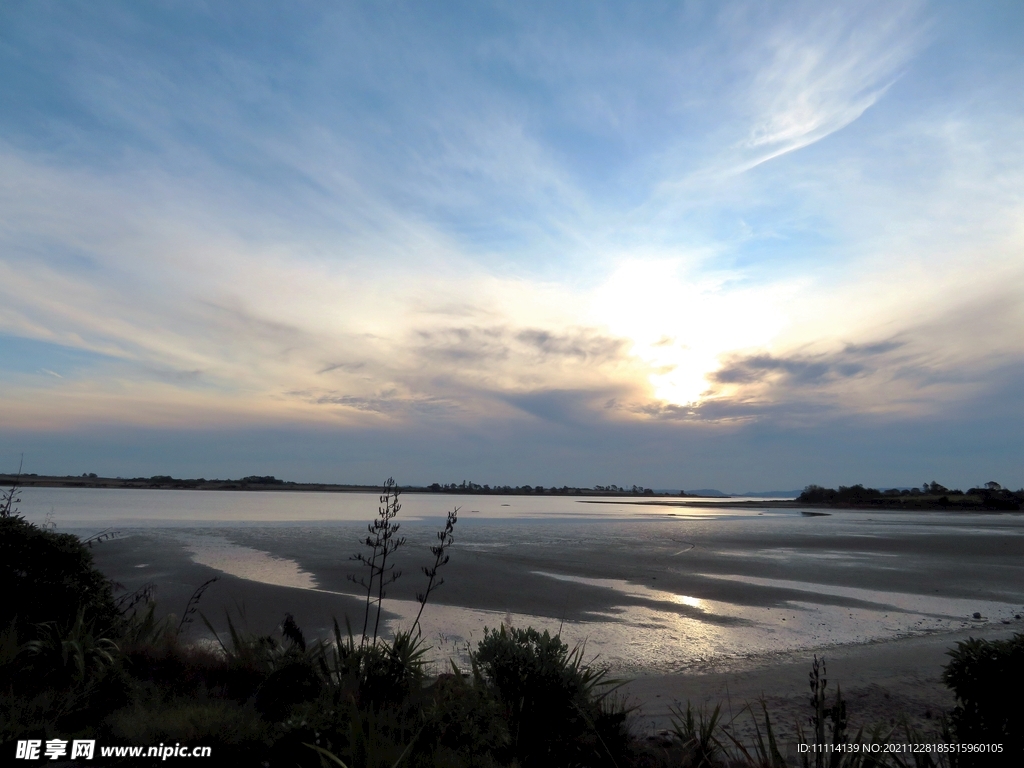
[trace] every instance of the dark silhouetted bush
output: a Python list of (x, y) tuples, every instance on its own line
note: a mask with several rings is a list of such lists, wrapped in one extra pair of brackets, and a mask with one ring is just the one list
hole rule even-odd
[(34, 639), (39, 633), (38, 624), (51, 623), (59, 632), (72, 628), (80, 616), (93, 633), (102, 635), (111, 631), (119, 617), (114, 600), (110, 581), (94, 567), (91, 554), (78, 537), (68, 534), (59, 534), (33, 525), (18, 516), (0, 518), (0, 588), (4, 596), (0, 603), (0, 628), (9, 627), (13, 621), (17, 632), (22, 639)]
[(474, 656), (474, 665), (496, 692), (505, 710), (514, 756), (524, 765), (585, 765), (606, 763), (612, 752), (621, 752), (626, 741), (625, 726), (626, 711), (612, 705), (607, 696), (615, 685), (606, 679), (606, 670), (584, 664), (582, 647), (571, 649), (558, 637), (529, 628), (524, 630), (502, 628), (497, 631), (487, 631)]
[(973, 638), (957, 643), (957, 647), (949, 652), (952, 661), (944, 669), (943, 680), (956, 696), (957, 704), (952, 714), (951, 723), (955, 740), (963, 744), (1003, 744), (1003, 754), (959, 755), (959, 766), (1021, 765), (1024, 760), (1024, 697), (1020, 694), (1024, 687), (1024, 634), (1016, 634), (1010, 640), (992, 641)]

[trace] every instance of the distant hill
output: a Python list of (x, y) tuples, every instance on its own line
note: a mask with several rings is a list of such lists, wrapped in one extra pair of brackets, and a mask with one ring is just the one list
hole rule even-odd
[(758, 492), (750, 491), (733, 495), (744, 497), (777, 498), (796, 499), (802, 492), (801, 488), (796, 490), (782, 491), (777, 490), (773, 491), (764, 491)]
[(759, 498), (770, 498), (793, 499), (801, 495), (802, 489), (794, 490), (777, 490), (756, 492), (754, 491), (749, 491), (741, 493), (729, 493), (723, 492), (717, 489), (697, 489), (685, 491), (686, 495), (693, 496), (717, 498), (752, 497)]

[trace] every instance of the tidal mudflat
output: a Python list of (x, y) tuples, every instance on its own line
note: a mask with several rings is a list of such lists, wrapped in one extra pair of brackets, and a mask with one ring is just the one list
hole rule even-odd
[[(1024, 515), (842, 511), (810, 517), (800, 511), (583, 503), (571, 498), (410, 495), (403, 497), (402, 532), (407, 540), (396, 561), (403, 574), (385, 600), (389, 628), (411, 624), (429, 547), (447, 509), (460, 506), (460, 518), (444, 584), (424, 614), (424, 630), (439, 663), (450, 657), (462, 663), (485, 629), (505, 623), (559, 631), (569, 643), (586, 642), (587, 653), (610, 665), (615, 674), (638, 678), (630, 689), (655, 714), (702, 675), (707, 688), (730, 678), (782, 694), (787, 680), (775, 679), (792, 664), (792, 690), (803, 690), (807, 677), (797, 669), (815, 653), (834, 660), (864, 656), (859, 668), (875, 670), (858, 682), (866, 689), (909, 674), (916, 709), (942, 692), (938, 680), (944, 649), (966, 634), (993, 636), (1024, 626)], [(364, 611), (358, 589), (349, 577), (359, 573), (352, 556), (378, 503), (373, 495), (28, 489), (22, 507), (30, 519), (50, 517), (62, 530), (89, 533), (112, 526), (121, 536), (93, 548), (98, 566), (129, 590), (152, 582), (161, 610), (180, 614), (193, 589), (211, 577), (220, 577), (203, 598), (202, 611), (221, 627), (227, 610), (254, 631), (271, 631), (288, 611), (311, 634), (326, 633), (334, 616), (360, 630)], [(187, 630), (202, 637), (205, 626)]]

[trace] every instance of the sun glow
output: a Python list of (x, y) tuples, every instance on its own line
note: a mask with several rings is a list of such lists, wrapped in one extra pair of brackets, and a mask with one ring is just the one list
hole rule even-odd
[(679, 261), (630, 261), (619, 267), (595, 293), (593, 311), (597, 318), (615, 334), (632, 340), (631, 353), (649, 367), (648, 380), (654, 397), (669, 405), (695, 405), (708, 397), (710, 375), (720, 367), (722, 355), (743, 350), (766, 348), (786, 323), (780, 302), (789, 291), (761, 288), (757, 290), (735, 287), (726, 279), (700, 281), (687, 278)]

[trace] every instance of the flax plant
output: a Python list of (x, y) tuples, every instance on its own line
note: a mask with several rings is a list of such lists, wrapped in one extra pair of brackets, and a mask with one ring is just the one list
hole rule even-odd
[(382, 605), (387, 586), (395, 582), (401, 575), (401, 571), (395, 568), (394, 564), (388, 564), (388, 560), (405, 542), (405, 538), (397, 536), (400, 524), (394, 521), (402, 505), (398, 501), (400, 491), (393, 478), (389, 477), (384, 484), (379, 500), (378, 518), (368, 525), (368, 535), (364, 541), (365, 546), (370, 550), (370, 554), (356, 553), (350, 559), (360, 562), (370, 570), (367, 578), (350, 574), (350, 579), (366, 589), (366, 597), (363, 627), (360, 644), (366, 644), (371, 606), (376, 602), (376, 612), (373, 631), (372, 644), (377, 643)]

